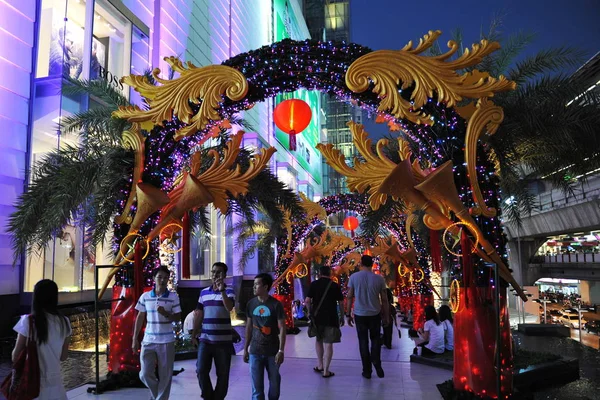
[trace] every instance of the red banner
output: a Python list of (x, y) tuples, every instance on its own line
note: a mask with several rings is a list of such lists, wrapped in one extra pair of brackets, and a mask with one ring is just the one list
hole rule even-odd
[(440, 237), (439, 238), (440, 232), (430, 229), (430, 252), (432, 263), (432, 268), (433, 272), (441, 273), (443, 265), (442, 264)]

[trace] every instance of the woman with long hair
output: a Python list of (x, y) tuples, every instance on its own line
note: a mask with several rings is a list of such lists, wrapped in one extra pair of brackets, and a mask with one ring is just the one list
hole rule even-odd
[(415, 340), (417, 346), (422, 348), (422, 356), (433, 356), (441, 354), (445, 352), (444, 339), (444, 329), (441, 323), (437, 312), (433, 306), (429, 305), (424, 308), (426, 321), (423, 328), (418, 330), (419, 337)]
[(454, 345), (453, 319), (450, 307), (447, 305), (442, 305), (439, 310), (439, 314), (440, 320), (444, 328), (445, 336), (445, 351), (453, 351)]
[[(68, 319), (62, 315), (58, 309), (58, 288), (55, 282), (51, 280), (45, 279), (36, 283), (33, 294), (32, 311), (31, 315), (23, 315), (13, 329), (18, 333), (17, 341), (12, 353), (12, 359), (14, 363), (26, 345), (27, 339), (31, 334), (31, 339), (37, 342), (40, 371), (40, 389), (39, 400), (64, 400), (68, 398), (62, 380), (60, 362), (67, 358), (68, 352), (69, 338), (71, 334), (71, 328)], [(33, 332), (29, 332), (30, 328), (29, 318), (33, 318)]]

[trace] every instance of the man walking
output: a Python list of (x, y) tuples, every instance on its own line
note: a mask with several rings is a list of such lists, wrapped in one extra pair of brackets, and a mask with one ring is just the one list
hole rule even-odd
[[(224, 400), (228, 390), (231, 358), (234, 353), (230, 312), (234, 308), (235, 298), (233, 289), (227, 286), (224, 281), (228, 268), (226, 264), (221, 262), (215, 262), (211, 269), (212, 285), (202, 290), (200, 294), (195, 314), (192, 341), (194, 345), (198, 347), (197, 375), (203, 398), (207, 400)], [(213, 361), (216, 369), (217, 381), (214, 390), (209, 375)]]
[[(142, 342), (140, 358), (141, 370), (139, 374), (141, 381), (151, 390), (151, 398), (157, 400), (165, 400), (169, 399), (175, 355), (175, 350), (174, 346), (175, 340), (172, 323), (180, 320), (181, 307), (177, 293), (167, 290), (168, 281), (171, 273), (166, 266), (161, 266), (155, 270), (153, 275), (156, 288), (142, 294), (135, 308), (138, 312), (135, 323), (132, 348), (135, 353), (140, 348), (139, 335), (143, 324), (147, 321), (146, 328)], [(155, 369), (158, 364), (158, 378), (156, 377)]]
[(252, 382), (252, 400), (264, 400), (264, 370), (267, 370), (269, 383), (268, 400), (279, 400), (281, 377), (278, 369), (284, 361), (284, 352), (286, 337), (285, 315), (282, 304), (268, 294), (273, 282), (271, 275), (266, 273), (262, 273), (255, 276), (253, 290), (256, 297), (248, 302), (246, 311), (247, 317), (245, 336), (244, 362), (249, 363)]
[[(373, 260), (371, 256), (362, 255), (360, 271), (352, 274), (349, 279), (348, 288), (346, 315), (349, 327), (355, 321), (363, 370), (361, 375), (367, 379), (371, 379), (372, 366), (374, 366), (378, 377), (383, 378), (384, 374), (381, 364), (380, 334), (382, 318), (384, 325), (389, 325), (389, 305), (384, 278), (372, 272)], [(354, 299), (354, 319), (351, 313), (353, 301)], [(369, 337), (371, 342), (370, 351), (369, 350)]]
[(317, 356), (317, 366), (313, 368), (315, 372), (322, 372), (322, 375), (325, 379), (336, 375), (329, 369), (333, 354), (333, 343), (339, 343), (341, 339), (340, 323), (337, 310), (337, 303), (343, 301), (343, 296), (339, 285), (333, 282), (330, 277), (332, 269), (328, 266), (320, 266), (320, 278), (316, 281), (312, 282), (309, 288), (305, 303), (308, 307), (310, 319), (314, 322), (317, 328), (317, 332), (315, 344), (315, 348)]

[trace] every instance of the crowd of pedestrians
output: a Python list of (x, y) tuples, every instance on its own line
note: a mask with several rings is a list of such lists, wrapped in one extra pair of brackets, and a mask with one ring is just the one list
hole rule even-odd
[[(315, 341), (316, 364), (313, 369), (325, 379), (336, 375), (330, 368), (334, 352), (334, 344), (342, 341), (341, 326), (345, 323), (356, 328), (362, 365), (362, 377), (371, 380), (373, 369), (379, 378), (386, 377), (381, 362), (381, 346), (391, 348), (393, 324), (397, 324), (393, 296), (383, 277), (373, 272), (373, 258), (364, 254), (358, 271), (351, 274), (345, 300), (339, 285), (332, 281), (330, 266), (322, 266), (319, 270), (319, 279), (311, 283), (305, 301), (295, 303), (296, 317), (309, 318)], [(236, 302), (234, 290), (225, 283), (228, 269), (226, 263), (216, 262), (211, 269), (211, 285), (200, 292), (196, 308), (186, 320), (184, 329), (191, 334), (192, 343), (197, 347), (196, 371), (202, 398), (206, 400), (221, 400), (227, 397), (231, 361), (234, 351), (233, 342), (238, 334), (232, 327), (230, 316)], [(161, 266), (153, 272), (154, 287), (140, 296), (135, 307), (137, 311), (131, 349), (140, 354), (140, 379), (149, 389), (151, 399), (163, 400), (169, 398), (175, 357), (175, 337), (172, 324), (181, 320), (181, 306), (178, 294), (167, 289), (171, 273), (167, 267)], [(281, 377), (279, 370), (285, 359), (286, 329), (283, 305), (269, 293), (274, 280), (270, 274), (262, 273), (255, 277), (253, 285), (254, 297), (247, 302), (243, 361), (248, 363), (252, 384), (252, 400), (280, 399)], [(35, 285), (33, 298), (32, 313), (22, 317), (14, 328), (18, 335), (13, 354), (14, 363), (32, 339), (36, 342), (39, 357), (40, 381), (38, 399), (67, 399), (60, 370), (60, 361), (66, 359), (71, 331), (69, 320), (58, 311), (58, 287), (52, 280), (42, 280)], [(432, 305), (425, 308), (425, 324), (415, 339), (415, 353), (432, 356), (453, 350), (453, 318), (448, 306), (442, 306), (438, 313)], [(216, 383), (211, 382), (210, 373), (213, 363), (216, 371)], [(270, 387), (265, 392), (264, 381), (265, 370)]]

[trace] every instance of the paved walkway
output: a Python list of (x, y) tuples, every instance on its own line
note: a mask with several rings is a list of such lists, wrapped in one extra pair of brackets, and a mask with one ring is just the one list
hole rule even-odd
[[(378, 400), (394, 399), (429, 400), (442, 399), (435, 385), (451, 378), (451, 372), (427, 366), (409, 363), (409, 357), (413, 348), (413, 342), (408, 338), (407, 329), (402, 329), (402, 340), (395, 334), (392, 350), (382, 348), (382, 363), (386, 378), (379, 379), (373, 372), (373, 379), (367, 380), (361, 376), (361, 365), (355, 328), (342, 327), (342, 343), (334, 345), (334, 354), (331, 369), (337, 375), (328, 379), (323, 378), (312, 370), (315, 365), (314, 352), (314, 340), (307, 337), (305, 327), (299, 335), (289, 335), (286, 346), (286, 357), (281, 369), (282, 381), (281, 400), (353, 399)], [(200, 398), (200, 391), (195, 372), (195, 360), (175, 362), (175, 369), (184, 368), (185, 371), (174, 377), (170, 398), (179, 398), (186, 396)], [(251, 399), (251, 382), (247, 364), (243, 363), (242, 357), (239, 353), (232, 361), (228, 399), (234, 400)], [(149, 392), (145, 389), (124, 389), (96, 396), (86, 393), (88, 385), (70, 391), (68, 395), (69, 399), (149, 399)], [(216, 379), (213, 368), (211, 373), (214, 385)]]

